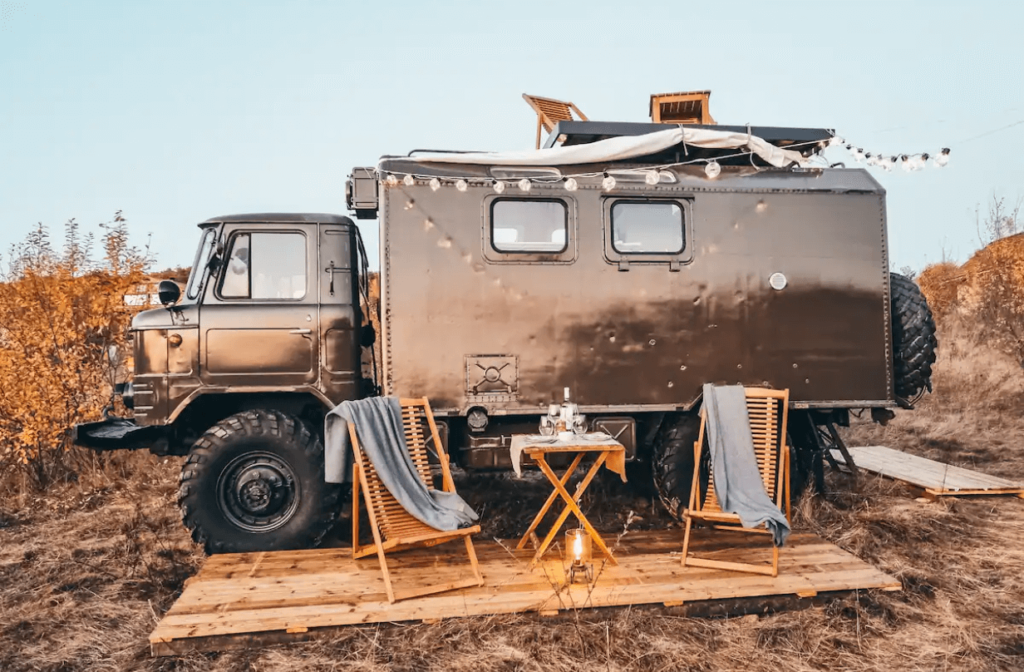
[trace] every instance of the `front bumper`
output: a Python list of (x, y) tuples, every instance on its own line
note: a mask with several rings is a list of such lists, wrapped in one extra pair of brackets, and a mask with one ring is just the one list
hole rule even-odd
[(72, 431), (72, 443), (100, 452), (115, 450), (134, 450), (148, 448), (159, 442), (164, 436), (164, 426), (139, 426), (132, 420), (121, 418), (112, 418), (100, 421), (75, 425)]

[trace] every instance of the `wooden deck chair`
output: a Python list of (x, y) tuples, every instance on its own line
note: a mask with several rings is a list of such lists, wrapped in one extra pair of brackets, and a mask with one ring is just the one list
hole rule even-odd
[[(774, 390), (759, 388), (745, 388), (748, 414), (756, 458), (766, 491), (774, 502), (785, 514), (787, 522), (790, 518), (790, 479), (788, 450), (786, 446), (788, 401), (788, 390)], [(734, 530), (770, 536), (770, 532), (763, 528), (743, 528), (738, 515), (722, 511), (715, 493), (713, 467), (710, 471), (706, 492), (701, 493), (700, 468), (705, 440), (706, 414), (702, 408), (699, 435), (694, 447), (695, 467), (688, 508), (684, 510), (685, 528), (681, 565), (731, 570), (778, 576), (779, 548), (772, 544), (772, 564), (754, 564), (688, 557), (691, 531), (694, 520), (698, 520), (712, 528)]]
[[(358, 558), (377, 553), (389, 602), (467, 587), (484, 585), (470, 535), (481, 531), (478, 525), (451, 531), (440, 531), (423, 523), (409, 514), (384, 486), (372, 464), (363, 453), (353, 424), (349, 422), (349, 431), (354, 457), (352, 528), (353, 557)], [(388, 553), (415, 547), (430, 547), (460, 538), (464, 539), (474, 578), (412, 588), (395, 595), (386, 558)], [(432, 440), (441, 466), (444, 492), (455, 492), (447, 455), (443, 449), (427, 398), (400, 400), (404, 434), (413, 463), (428, 489), (434, 489), (431, 468), (428, 462), (428, 443)], [(365, 502), (374, 540), (374, 545), (359, 546), (359, 506), (360, 496)]]
[(536, 146), (538, 150), (541, 146), (541, 129), (549, 133), (553, 130), (555, 125), (560, 121), (574, 121), (573, 110), (582, 122), (589, 120), (573, 103), (564, 101), (525, 94), (522, 95), (525, 100), (537, 114)]

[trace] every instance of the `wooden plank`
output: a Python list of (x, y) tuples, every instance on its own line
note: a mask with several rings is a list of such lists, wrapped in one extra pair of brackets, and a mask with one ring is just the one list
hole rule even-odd
[[(1024, 483), (990, 475), (939, 462), (882, 446), (850, 447), (851, 454), (858, 467), (870, 472), (920, 488), (934, 496), (1007, 495), (1024, 495)], [(839, 463), (845, 463), (842, 456), (833, 451), (833, 455)]]
[[(479, 542), (479, 565), (487, 583), (388, 604), (384, 582), (375, 559), (353, 560), (344, 548), (217, 556), (210, 558), (149, 638), (155, 655), (178, 654), (188, 650), (230, 649), (235, 641), (302, 641), (317, 629), (364, 623), (433, 619), (520, 612), (547, 612), (603, 607), (667, 603), (677, 605), (783, 595), (810, 595), (865, 588), (898, 589), (899, 583), (845, 551), (808, 533), (793, 534), (781, 554), (778, 578), (680, 565), (681, 534), (677, 531), (631, 533), (617, 547), (620, 566), (595, 562), (595, 585), (566, 585), (566, 570), (560, 559), (547, 560), (530, 572), (531, 552), (508, 553), (509, 543)], [(419, 591), (437, 581), (437, 568), (443, 565), (448, 573), (461, 549), (453, 546), (399, 553), (390, 557), (397, 594)], [(716, 533), (705, 540), (698, 534), (691, 543), (692, 550), (726, 559), (749, 559), (763, 555), (763, 540), (737, 533)], [(463, 571), (446, 576), (451, 584), (470, 583), (471, 572)]]

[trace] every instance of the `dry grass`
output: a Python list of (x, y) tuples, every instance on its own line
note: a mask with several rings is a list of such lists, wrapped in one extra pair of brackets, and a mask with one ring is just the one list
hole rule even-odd
[[(867, 477), (855, 488), (842, 476), (830, 477), (831, 492), (825, 500), (805, 498), (797, 509), (798, 527), (809, 528), (901, 579), (905, 590), (896, 594), (868, 592), (821, 607), (755, 618), (701, 619), (674, 617), (657, 608), (600, 610), (552, 620), (528, 615), (347, 628), (311, 643), (164, 659), (150, 659), (146, 636), (202, 561), (181, 527), (172, 503), (179, 461), (125, 454), (41, 499), (8, 497), (0, 506), (0, 670), (443, 670), (477, 672), (488, 670), (930, 670), (1017, 670), (1024, 662), (1024, 502), (1018, 499), (984, 499), (919, 503), (899, 484)], [(936, 389), (914, 413), (902, 412), (886, 429), (860, 421), (847, 432), (851, 444), (882, 444), (1005, 476), (1024, 477), (1024, 422), (1019, 413), (1024, 396), (1019, 366), (992, 353), (968, 346), (966, 338), (947, 329), (937, 370)], [(543, 488), (489, 477), (460, 487), (484, 513), (489, 535), (512, 536), (526, 525), (515, 512), (538, 509)], [(630, 510), (640, 515), (633, 527), (664, 526), (668, 520), (649, 502), (606, 482), (590, 491), (588, 505), (603, 529), (616, 529)]]

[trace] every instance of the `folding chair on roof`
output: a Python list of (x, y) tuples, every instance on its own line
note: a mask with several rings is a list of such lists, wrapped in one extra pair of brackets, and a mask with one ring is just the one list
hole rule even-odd
[[(745, 388), (747, 408), (755, 455), (765, 489), (772, 500), (785, 514), (787, 522), (790, 518), (790, 483), (788, 451), (786, 447), (788, 399), (788, 390), (774, 390), (759, 388)], [(776, 546), (772, 544), (773, 557), (770, 565), (718, 560), (688, 556), (692, 523), (696, 520), (714, 529), (731, 530), (770, 536), (771, 532), (765, 528), (744, 528), (737, 514), (722, 511), (714, 489), (714, 469), (710, 469), (706, 490), (702, 494), (700, 477), (706, 426), (706, 412), (702, 408), (699, 435), (694, 447), (695, 467), (688, 508), (684, 510), (685, 528), (682, 556), (682, 565), (747, 572), (777, 576), (779, 552)]]
[[(354, 425), (349, 423), (349, 434), (354, 455), (352, 531), (353, 535), (353, 557), (359, 558), (376, 553), (381, 567), (389, 602), (467, 587), (483, 585), (471, 536), (481, 530), (478, 525), (451, 531), (441, 531), (427, 525), (408, 513), (383, 484), (372, 464), (362, 452)], [(472, 571), (473, 577), (410, 588), (397, 595), (393, 588), (386, 557), (388, 553), (416, 547), (430, 547), (460, 538), (464, 539)], [(429, 490), (434, 489), (427, 444), (432, 439), (441, 467), (444, 492), (454, 492), (455, 488), (450, 471), (448, 457), (443, 449), (427, 398), (400, 400), (404, 437), (417, 472)], [(365, 502), (375, 544), (362, 546), (359, 542), (359, 506), (360, 496)]]
[(573, 121), (573, 110), (581, 121), (588, 121), (587, 117), (571, 102), (564, 101), (526, 94), (522, 94), (525, 100), (537, 114), (536, 146), (539, 150), (541, 143), (541, 130), (550, 133), (559, 121)]

